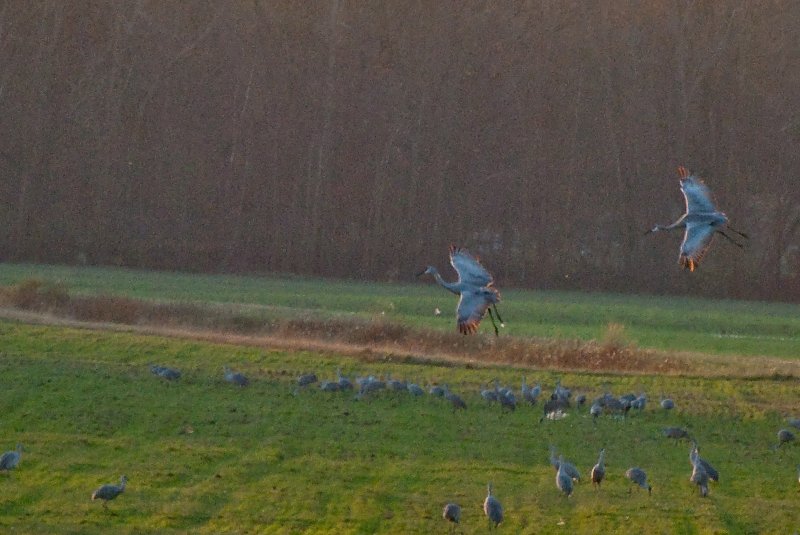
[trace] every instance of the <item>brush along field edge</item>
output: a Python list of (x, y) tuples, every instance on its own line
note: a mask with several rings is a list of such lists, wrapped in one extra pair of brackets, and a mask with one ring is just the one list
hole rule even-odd
[[(401, 361), (461, 364), (473, 366), (508, 364), (523, 368), (634, 374), (650, 374), (655, 373), (678, 376), (755, 378), (762, 377), (800, 377), (800, 361), (767, 357), (725, 356), (686, 352), (672, 353), (661, 351), (636, 349), (628, 350), (636, 353), (636, 367), (615, 366), (615, 362), (567, 363), (556, 360), (548, 362), (523, 362), (516, 359), (504, 359), (492, 354), (492, 339), (488, 338), (485, 354), (466, 354), (441, 348), (434, 349), (414, 347), (414, 343), (355, 343), (350, 341), (330, 340), (308, 336), (295, 336), (290, 333), (270, 334), (241, 334), (206, 328), (180, 327), (149, 324), (126, 324), (86, 321), (46, 313), (26, 311), (8, 307), (0, 307), (0, 318), (24, 323), (59, 326), (116, 332), (126, 332), (233, 345), (291, 350), (303, 350), (351, 356), (367, 361), (389, 357)], [(519, 339), (520, 343), (526, 343), (525, 339)]]

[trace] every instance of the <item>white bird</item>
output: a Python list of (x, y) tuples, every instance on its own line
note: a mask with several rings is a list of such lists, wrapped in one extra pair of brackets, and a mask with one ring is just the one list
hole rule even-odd
[(725, 214), (717, 210), (711, 198), (710, 191), (700, 178), (692, 174), (682, 165), (678, 169), (680, 180), (680, 187), (685, 199), (686, 211), (678, 220), (669, 225), (656, 225), (644, 234), (679, 228), (685, 228), (684, 236), (679, 253), (679, 262), (682, 267), (693, 271), (707, 252), (713, 238), (717, 232), (740, 248), (744, 247), (724, 231), (729, 230), (744, 238), (749, 236), (731, 227)]
[(493, 276), (479, 263), (478, 259), (463, 249), (450, 246), (450, 260), (451, 264), (458, 274), (459, 278), (456, 282), (445, 282), (435, 267), (429, 266), (417, 275), (432, 274), (437, 283), (453, 293), (460, 296), (457, 308), (457, 323), (459, 331), (463, 334), (472, 334), (476, 332), (481, 321), (488, 310), (496, 335), (500, 335), (492, 311), (492, 307), (502, 327), (502, 320), (497, 310), (496, 305), (500, 300), (499, 292), (494, 288)]

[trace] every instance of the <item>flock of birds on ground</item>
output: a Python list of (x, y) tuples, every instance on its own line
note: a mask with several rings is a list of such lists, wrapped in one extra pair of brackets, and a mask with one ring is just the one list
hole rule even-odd
[[(745, 234), (732, 228), (725, 215), (717, 210), (704, 183), (684, 167), (679, 167), (681, 190), (685, 199), (686, 212), (671, 225), (656, 225), (644, 234), (683, 228), (684, 235), (679, 254), (679, 265), (693, 272), (706, 253), (715, 234), (719, 233), (738, 247), (743, 246), (727, 234), (727, 230), (747, 239)], [(430, 266), (417, 275), (430, 274), (443, 287), (459, 296), (456, 316), (459, 333), (470, 334), (477, 332), (480, 323), (488, 311), (496, 336), (499, 332), (495, 319), (504, 326), (496, 306), (500, 299), (492, 276), (475, 257), (462, 248), (450, 247), (450, 263), (459, 275), (456, 282), (445, 282), (435, 267)], [(406, 393), (413, 397), (425, 396), (426, 389), (415, 383), (394, 379), (388, 374), (383, 380), (371, 375), (357, 378), (352, 382), (338, 370), (335, 379), (320, 382), (314, 373), (302, 375), (297, 380), (298, 390), (319, 383), (320, 391), (331, 392), (357, 390), (356, 399), (363, 399), (382, 390)], [(709, 481), (719, 482), (719, 473), (709, 462), (700, 456), (697, 443), (685, 428), (667, 427), (663, 429), (664, 437), (675, 440), (687, 439), (692, 444), (689, 454), (691, 473), (689, 480), (704, 498), (709, 494)], [(496, 379), (492, 387), (481, 391), (480, 395), (486, 402), (499, 404), (502, 412), (515, 411), (520, 402), (535, 406), (542, 392), (541, 385), (528, 386), (523, 377), (518, 400), (512, 388), (501, 387)], [(632, 411), (643, 411), (647, 403), (646, 395), (627, 394), (619, 397), (606, 393), (590, 403), (589, 412), (594, 423), (604, 413), (624, 418)], [(586, 396), (582, 394), (572, 399), (572, 392), (557, 382), (551, 395), (542, 404), (541, 420), (563, 418), (572, 405), (582, 406), (587, 404)], [(550, 463), (555, 471), (556, 488), (567, 497), (572, 495), (575, 483), (581, 479), (578, 469), (550, 446)], [(491, 527), (497, 527), (503, 520), (504, 511), (489, 482), (483, 509)], [(428, 386), (427, 395), (447, 400), (454, 412), (468, 407), (462, 397), (452, 391), (445, 384)], [(106, 484), (96, 489), (91, 496), (92, 500), (102, 500), (104, 507), (124, 492), (128, 477), (122, 475), (119, 485)], [(10, 472), (19, 465), (23, 449), (21, 444), (15, 450), (4, 453), (0, 459), (0, 471)], [(624, 475), (634, 485), (652, 492), (645, 470), (639, 467), (630, 467)], [(593, 485), (600, 487), (605, 477), (605, 449), (600, 449), (597, 462), (591, 470), (590, 478)], [(178, 381), (182, 375), (179, 371), (165, 366), (153, 365), (149, 368), (153, 374), (169, 381)], [(443, 518), (455, 526), (461, 522), (461, 506), (447, 502), (442, 513)], [(238, 387), (245, 387), (250, 383), (245, 375), (223, 367), (224, 380)], [(788, 429), (780, 429), (776, 448), (795, 439), (794, 433)], [(665, 411), (674, 410), (675, 404), (670, 398), (660, 400), (660, 407)], [(789, 419), (789, 424), (800, 430), (800, 419)]]
[[(315, 387), (324, 392), (355, 392), (354, 400), (366, 400), (382, 391), (414, 397), (426, 396), (443, 399), (449, 404), (453, 412), (467, 409), (466, 402), (446, 385), (433, 384), (424, 388), (416, 383), (399, 380), (387, 373), (384, 379), (370, 375), (358, 377), (352, 381), (337, 368), (335, 379), (320, 381), (315, 372), (298, 376), (293, 394), (298, 395), (302, 390)], [(606, 392), (589, 403), (585, 394), (574, 394), (557, 380), (551, 394), (541, 401), (542, 415), (539, 421), (564, 419), (570, 409), (589, 406), (588, 413), (595, 425), (602, 415), (623, 419), (633, 412), (644, 411), (648, 402), (647, 395), (630, 393), (619, 396)], [(542, 396), (541, 384), (529, 385), (523, 376), (518, 397), (513, 388), (502, 386), (496, 378), (492, 386), (480, 391), (481, 398), (488, 404), (499, 404), (501, 414), (515, 411), (520, 403), (536, 407)], [(700, 457), (698, 444), (686, 429), (679, 427), (666, 427), (662, 429), (663, 437), (677, 441), (684, 439), (691, 444), (689, 459), (692, 470), (689, 481), (698, 488), (699, 494), (704, 497), (709, 494), (709, 481), (719, 482), (719, 473), (707, 460)], [(555, 471), (556, 488), (567, 497), (572, 495), (575, 483), (581, 480), (580, 471), (551, 445), (549, 461)], [(104, 508), (125, 491), (128, 476), (122, 475), (118, 485), (108, 484), (100, 486), (91, 495), (91, 500), (102, 500)], [(503, 520), (503, 508), (499, 500), (492, 494), (493, 484), (489, 483), (484, 509), (491, 526), (496, 527)], [(0, 472), (9, 473), (20, 465), (23, 448), (19, 443), (15, 449), (0, 456)], [(639, 467), (630, 467), (624, 474), (631, 484), (652, 492), (645, 470)], [(604, 447), (589, 474), (593, 486), (600, 487), (606, 476)], [(179, 370), (159, 365), (150, 365), (151, 374), (171, 382), (179, 381), (182, 375)], [(247, 387), (251, 382), (246, 376), (225, 366), (222, 375), (225, 381), (239, 388)], [(443, 509), (443, 518), (457, 525), (461, 518), (461, 506), (449, 502)], [(786, 428), (778, 431), (776, 449), (795, 440), (795, 433)], [(669, 397), (662, 397), (659, 404), (661, 410), (668, 413), (676, 408), (675, 402)], [(800, 418), (788, 418), (788, 426), (800, 429)], [(798, 481), (800, 484), (800, 465), (798, 465)]]

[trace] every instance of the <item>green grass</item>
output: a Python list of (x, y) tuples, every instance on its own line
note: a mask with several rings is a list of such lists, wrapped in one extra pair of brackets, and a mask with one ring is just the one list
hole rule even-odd
[[(672, 351), (700, 352), (721, 355), (768, 356), (793, 359), (800, 356), (800, 306), (792, 304), (592, 293), (508, 290), (501, 289), (503, 297), (500, 307), (509, 335), (589, 339), (602, 337), (611, 322), (623, 325), (626, 336), (640, 347)], [(111, 268), (93, 268), (16, 264), (0, 264), (0, 284), (12, 284), (31, 277), (64, 282), (72, 292), (88, 294), (109, 294), (148, 299), (231, 303), (265, 308), (271, 314), (317, 313), (338, 316), (384, 317), (410, 325), (445, 330), (454, 330), (455, 296), (430, 283), (388, 284), (277, 277), (184, 274)], [(437, 306), (445, 313), (435, 318), (432, 313)]]
[[(26, 446), (20, 467), (8, 477), (0, 473), (0, 532), (41, 533), (433, 533), (447, 530), (440, 516), (443, 503), (452, 500), (462, 504), (464, 533), (486, 532), (481, 506), (490, 479), (507, 513), (501, 533), (787, 533), (800, 528), (796, 465), (800, 460), (800, 444), (771, 451), (785, 416), (796, 410), (796, 380), (729, 380), (652, 376), (613, 376), (560, 373), (564, 384), (593, 397), (608, 389), (616, 393), (647, 391), (651, 401), (646, 411), (623, 421), (605, 417), (595, 426), (582, 409), (559, 421), (538, 423), (540, 409), (525, 407), (507, 416), (481, 401), (478, 391), (493, 378), (518, 387), (521, 371), (510, 368), (399, 364), (390, 360), (366, 362), (335, 355), (277, 351), (128, 334), (0, 322), (1, 448), (10, 450), (17, 441)], [(454, 415), (442, 400), (380, 394), (368, 401), (355, 401), (352, 393), (327, 394), (312, 387), (295, 395), (294, 378), (313, 369), (323, 378), (332, 377), (338, 365), (348, 375), (388, 373), (422, 383), (445, 382), (464, 396), (470, 408)], [(559, 495), (547, 457), (551, 442), (586, 475), (601, 447), (607, 447), (607, 481), (599, 492), (582, 482), (569, 500)], [(687, 445), (675, 445), (659, 435), (665, 425), (685, 425), (699, 440), (702, 454), (721, 471), (721, 480), (704, 500), (691, 488)], [(99, 484), (117, 481), (124, 472), (129, 478), (128, 490), (105, 510), (88, 497)], [(654, 495), (629, 490), (622, 473), (633, 464), (648, 470)], [(226, 363), (252, 377), (252, 386), (241, 390), (222, 382), (221, 367)], [(182, 380), (171, 385), (149, 373), (150, 362), (181, 368)], [(668, 416), (655, 407), (661, 394), (673, 396), (679, 408)], [(548, 371), (528, 372), (528, 381), (551, 386), (557, 376)]]

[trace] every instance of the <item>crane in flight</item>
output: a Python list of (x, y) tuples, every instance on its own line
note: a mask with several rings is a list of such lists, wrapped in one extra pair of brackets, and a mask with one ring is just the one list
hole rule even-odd
[(709, 189), (699, 177), (690, 173), (686, 167), (678, 167), (681, 190), (685, 199), (686, 211), (678, 220), (669, 225), (656, 225), (644, 235), (664, 230), (670, 230), (683, 227), (685, 231), (679, 254), (679, 265), (693, 272), (708, 250), (715, 234), (719, 233), (738, 247), (743, 249), (743, 245), (727, 234), (724, 230), (729, 230), (746, 239), (747, 235), (731, 227), (725, 214), (717, 210), (712, 200)]
[(443, 279), (435, 267), (429, 266), (423, 271), (417, 274), (417, 277), (427, 274), (432, 274), (437, 283), (453, 293), (460, 296), (456, 312), (458, 329), (463, 334), (471, 334), (477, 332), (478, 326), (488, 310), (496, 336), (500, 334), (492, 312), (492, 307), (500, 325), (504, 326), (496, 306), (500, 299), (500, 294), (493, 285), (494, 281), (492, 276), (480, 263), (477, 259), (464, 249), (450, 246), (450, 262), (460, 278), (454, 282), (448, 282)]

